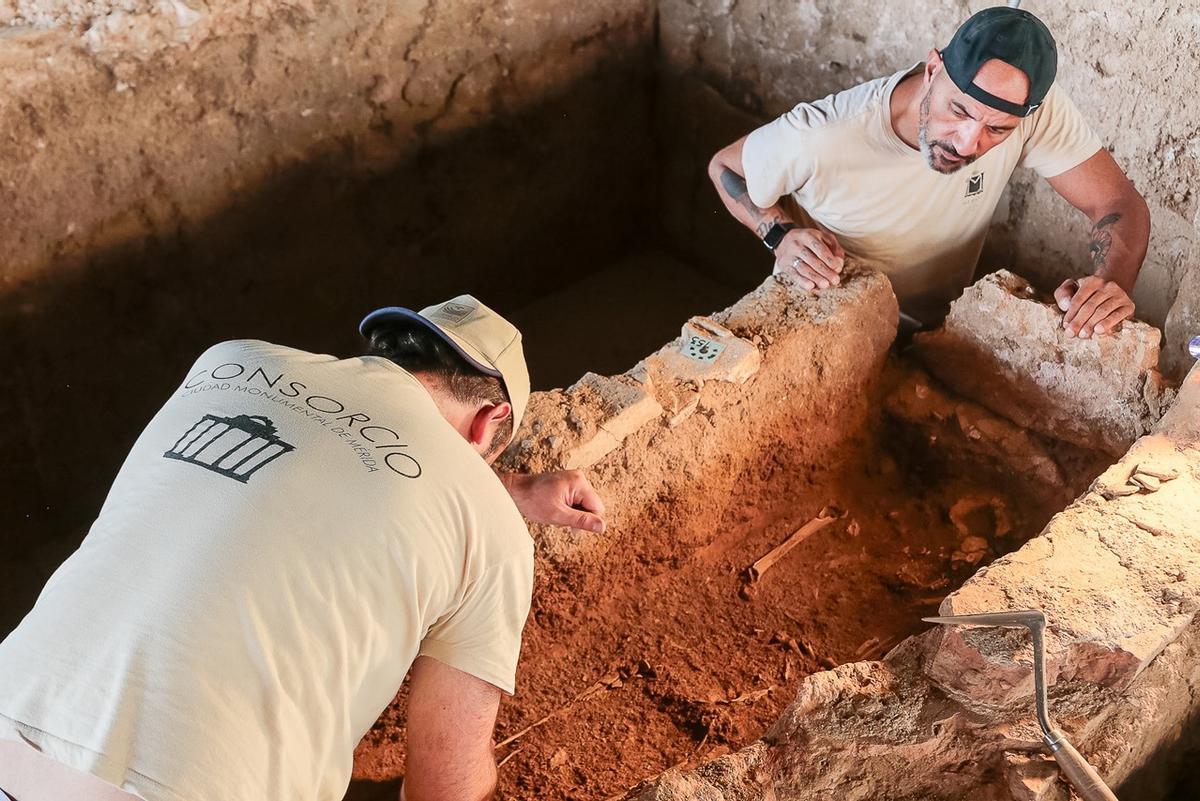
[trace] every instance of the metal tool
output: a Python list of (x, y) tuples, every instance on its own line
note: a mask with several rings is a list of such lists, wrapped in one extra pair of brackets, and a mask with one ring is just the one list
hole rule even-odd
[(1053, 726), (1048, 714), (1047, 693), (1044, 666), (1044, 631), (1046, 623), (1044, 614), (1036, 609), (922, 618), (927, 622), (948, 625), (968, 625), (1002, 627), (1025, 627), (1032, 634), (1036, 714), (1046, 743), (1062, 771), (1084, 801), (1119, 801), (1097, 772), (1068, 740), (1064, 734)]

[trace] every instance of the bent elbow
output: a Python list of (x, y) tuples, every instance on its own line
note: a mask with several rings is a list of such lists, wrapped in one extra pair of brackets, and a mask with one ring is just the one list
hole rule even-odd
[(721, 173), (726, 166), (722, 157), (724, 150), (716, 152), (710, 159), (707, 168), (707, 174), (714, 185), (718, 184)]

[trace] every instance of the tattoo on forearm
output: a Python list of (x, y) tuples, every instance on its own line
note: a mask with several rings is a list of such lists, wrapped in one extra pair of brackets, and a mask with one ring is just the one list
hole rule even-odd
[(1089, 254), (1093, 263), (1094, 270), (1098, 270), (1105, 266), (1107, 256), (1112, 244), (1112, 235), (1109, 227), (1122, 218), (1120, 213), (1110, 213), (1102, 218), (1093, 226), (1089, 248)]

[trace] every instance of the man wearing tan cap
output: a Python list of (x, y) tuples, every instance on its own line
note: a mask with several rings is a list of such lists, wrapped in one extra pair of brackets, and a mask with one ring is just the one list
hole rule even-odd
[(602, 503), (580, 473), (499, 478), (489, 465), (514, 435), (531, 390), (518, 330), (472, 297), (462, 296), (418, 312), (392, 307), (375, 311), (361, 323), (369, 354), (343, 360), (257, 341), (223, 342), (204, 353), (136, 442), (86, 540), (50, 579), (32, 610), (0, 647), (0, 789), (19, 801), (146, 799), (150, 801), (339, 801), (349, 784), (354, 746), (394, 696), (411, 667), (405, 796), (409, 801), (486, 798), (495, 785), (492, 733), (501, 692), (512, 693), (521, 637), (530, 602), (534, 548), (520, 513), (538, 521), (602, 530)]

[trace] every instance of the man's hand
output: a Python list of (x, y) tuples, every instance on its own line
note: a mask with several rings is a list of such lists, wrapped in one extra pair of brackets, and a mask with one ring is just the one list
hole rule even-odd
[(602, 500), (592, 487), (583, 473), (576, 469), (539, 474), (503, 473), (500, 477), (523, 516), (536, 523), (565, 526), (602, 534), (606, 525), (603, 519), (605, 508)]
[(1132, 315), (1135, 307), (1131, 298), (1117, 283), (1097, 276), (1088, 276), (1078, 280), (1068, 278), (1054, 292), (1059, 308), (1064, 311), (1063, 325), (1069, 336), (1088, 338), (1094, 333), (1098, 335), (1110, 334), (1116, 330), (1121, 322)]
[(840, 284), (845, 254), (841, 245), (833, 234), (816, 229), (798, 228), (788, 232), (775, 250), (775, 264), (774, 273), (792, 274), (800, 286), (809, 291)]

